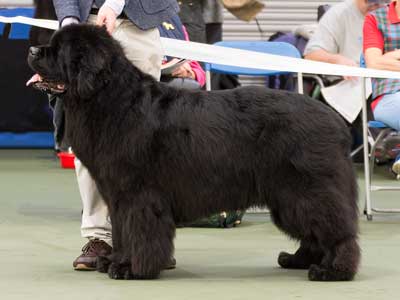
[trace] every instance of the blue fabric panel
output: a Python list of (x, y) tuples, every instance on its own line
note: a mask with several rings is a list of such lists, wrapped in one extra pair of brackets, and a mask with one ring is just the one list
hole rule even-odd
[[(9, 39), (28, 39), (29, 35), (30, 25), (19, 24), (17, 23), (13, 23), (11, 29), (10, 36), (9, 34)], [(17, 8), (13, 9), (0, 9), (0, 15), (2, 16), (9, 17), (20, 16), (33, 17), (34, 15), (34, 9), (32, 8)], [(4, 24), (0, 22), (0, 35), (4, 34), (3, 33), (4, 28)]]
[(0, 132), (0, 148), (54, 148), (54, 141), (53, 132), (34, 132), (20, 133)]

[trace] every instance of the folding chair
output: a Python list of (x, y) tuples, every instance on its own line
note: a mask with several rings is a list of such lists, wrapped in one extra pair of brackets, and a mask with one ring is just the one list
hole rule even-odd
[[(362, 112), (363, 134), (364, 164), (365, 188), (365, 204), (364, 213), (367, 217), (368, 222), (373, 220), (372, 212), (381, 213), (400, 213), (400, 209), (392, 208), (378, 208), (372, 206), (371, 192), (386, 191), (396, 191), (400, 190), (400, 186), (390, 186), (386, 185), (384, 186), (372, 185), (373, 172), (375, 161), (375, 152), (377, 144), (393, 129), (381, 122), (377, 121), (372, 121), (368, 122), (367, 118), (366, 87), (366, 82), (367, 78), (362, 78)], [(381, 130), (377, 137), (373, 138), (371, 131), (372, 128), (379, 128)], [(363, 56), (361, 56), (360, 63), (360, 67), (365, 67), (365, 61)], [(368, 150), (370, 144), (370, 153)]]
[[(288, 43), (280, 42), (254, 41), (223, 41), (214, 44), (214, 45), (226, 47), (265, 53), (297, 58), (301, 58), (301, 55), (297, 48)], [(274, 70), (265, 70), (239, 67), (207, 63), (205, 64), (206, 76), (206, 89), (211, 91), (211, 76), (210, 72), (237, 75), (264, 76), (286, 74), (289, 72), (276, 71)], [(302, 94), (303, 92), (303, 86), (302, 73), (298, 73), (297, 77), (298, 83), (298, 92)]]

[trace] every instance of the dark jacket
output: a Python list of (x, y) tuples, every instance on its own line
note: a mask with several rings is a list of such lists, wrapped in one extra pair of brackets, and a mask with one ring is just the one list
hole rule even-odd
[[(144, 30), (156, 27), (164, 21), (169, 19), (178, 12), (179, 6), (175, 0), (125, 0), (124, 12), (127, 16), (135, 25)], [(99, 7), (104, 3), (104, 0), (53, 0), (58, 19), (60, 22), (67, 17), (76, 17), (82, 22), (86, 22), (88, 18), (91, 9), (94, 3)]]

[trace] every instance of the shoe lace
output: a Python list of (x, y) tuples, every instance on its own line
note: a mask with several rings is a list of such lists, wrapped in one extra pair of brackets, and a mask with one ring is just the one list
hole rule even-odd
[(94, 239), (95, 240), (91, 240), (83, 246), (82, 251), (83, 254), (98, 254), (100, 249), (101, 249), (103, 243), (105, 243), (105, 242), (100, 240)]

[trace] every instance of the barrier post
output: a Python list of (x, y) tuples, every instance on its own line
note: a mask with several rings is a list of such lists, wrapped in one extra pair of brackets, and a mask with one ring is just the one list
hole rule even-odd
[(371, 202), (370, 188), (371, 182), (369, 159), (368, 131), (367, 109), (366, 88), (366, 82), (367, 78), (363, 77), (361, 79), (361, 89), (362, 113), (363, 135), (364, 161), (365, 183), (365, 212), (367, 215), (367, 219), (370, 220), (372, 215)]

